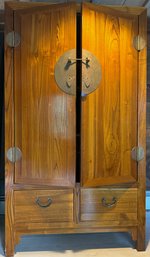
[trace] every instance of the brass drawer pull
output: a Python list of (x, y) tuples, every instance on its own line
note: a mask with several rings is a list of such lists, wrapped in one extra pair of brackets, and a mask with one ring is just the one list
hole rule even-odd
[(115, 197), (113, 197), (111, 202), (107, 202), (106, 198), (104, 196), (101, 201), (103, 206), (109, 208), (110, 208), (116, 205), (117, 201), (117, 198)]
[(41, 208), (45, 208), (49, 207), (52, 203), (52, 199), (48, 197), (47, 202), (48, 203), (41, 203), (40, 198), (41, 197), (37, 197), (35, 203), (36, 201), (36, 205), (37, 203)]

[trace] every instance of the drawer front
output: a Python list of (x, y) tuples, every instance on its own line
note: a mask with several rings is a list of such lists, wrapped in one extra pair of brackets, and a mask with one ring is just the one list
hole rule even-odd
[(114, 225), (131, 224), (135, 225), (137, 222), (137, 189), (81, 189), (80, 202), (80, 220), (83, 221), (96, 221), (101, 223), (101, 221), (103, 225)]
[(52, 222), (72, 222), (73, 220), (73, 191), (72, 189), (68, 189), (66, 190), (33, 190), (15, 191), (14, 194), (14, 205), (15, 221), (16, 223), (23, 222), (37, 222), (41, 223), (43, 222), (47, 223)]

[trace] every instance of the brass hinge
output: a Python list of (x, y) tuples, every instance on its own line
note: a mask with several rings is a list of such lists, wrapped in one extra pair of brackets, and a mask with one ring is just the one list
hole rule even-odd
[(6, 40), (5, 38), (6, 44), (10, 47), (14, 47), (12, 48), (19, 46), (21, 39), (20, 41), (20, 36), (17, 32), (13, 31), (10, 32), (6, 34)]
[(7, 159), (11, 162), (14, 163), (20, 160), (22, 156), (22, 154), (21, 150), (17, 147), (12, 147), (10, 148), (9, 148), (6, 154)]
[(139, 51), (143, 50), (146, 46), (146, 42), (144, 38), (142, 36), (138, 35), (134, 37), (133, 41), (133, 45), (136, 50)]
[(134, 147), (131, 152), (132, 159), (138, 162), (142, 160), (144, 157), (144, 151), (143, 147), (141, 147), (137, 146), (139, 147)]

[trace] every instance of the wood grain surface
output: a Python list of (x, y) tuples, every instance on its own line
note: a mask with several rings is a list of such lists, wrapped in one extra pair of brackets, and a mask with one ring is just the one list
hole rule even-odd
[(82, 136), (81, 149), (81, 169), (82, 185), (87, 186), (97, 186), (102, 185), (132, 182), (137, 180), (137, 163), (131, 159), (131, 151), (134, 146), (137, 146), (137, 105), (138, 53), (133, 46), (133, 40), (138, 32), (138, 18), (131, 14), (126, 13), (119, 11), (110, 9), (108, 14), (104, 7), (96, 6), (92, 7), (85, 3), (83, 6), (82, 31), (82, 40), (83, 48), (92, 52), (98, 59), (101, 66), (102, 74), (102, 78), (98, 89), (87, 97), (82, 103), (81, 126)]
[[(143, 147), (145, 154), (144, 159), (139, 162), (138, 165), (138, 181), (139, 185), (138, 192), (138, 222), (139, 222), (137, 238), (137, 248), (140, 252), (141, 251), (145, 250), (145, 200), (146, 178), (146, 85), (147, 87), (146, 80), (146, 76), (147, 54), (147, 49), (146, 46), (143, 50), (139, 52), (139, 65), (138, 82), (139, 80), (138, 89), (138, 145)], [(147, 42), (147, 26), (146, 9), (139, 17), (139, 33)]]
[(21, 149), (22, 153), (22, 158), (15, 166), (15, 183), (38, 184), (43, 184), (67, 186), (75, 185), (75, 179), (75, 97), (64, 93), (58, 86), (55, 81), (54, 73), (55, 65), (59, 57), (66, 51), (75, 47), (76, 43), (76, 7), (74, 4), (62, 5), (43, 6), (39, 8), (35, 7), (16, 10), (14, 16), (14, 30), (20, 34), (21, 38), (21, 43), (14, 51), (14, 82), (15, 114), (15, 145)]
[[(21, 235), (28, 234), (101, 232), (116, 231), (127, 231), (131, 233), (133, 239), (137, 241), (137, 250), (145, 250), (145, 158), (138, 164), (131, 159), (131, 151), (134, 146), (140, 145), (145, 149), (145, 133), (146, 125), (145, 121), (146, 91), (146, 48), (139, 53), (133, 46), (133, 39), (139, 32), (145, 39), (146, 35), (146, 14), (143, 8), (116, 8), (86, 4), (82, 4), (82, 47), (92, 52), (98, 58), (102, 71), (102, 79), (97, 90), (82, 100), (81, 121), (81, 184), (75, 184), (76, 170), (75, 164), (76, 152), (76, 98), (62, 92), (56, 84), (54, 77), (54, 67), (59, 57), (66, 51), (76, 47), (76, 10), (76, 5), (72, 3), (58, 5), (18, 3), (8, 3), (6, 10), (6, 34), (13, 29), (21, 35), (21, 43), (13, 50), (5, 44), (5, 111), (6, 115), (5, 126), (6, 141), (5, 146), (6, 151), (13, 146), (19, 147), (22, 152), (22, 158), (15, 165), (6, 160), (6, 256), (11, 257), (14, 253), (14, 248)], [(109, 204), (115, 196), (117, 200), (116, 205), (106, 210), (101, 201), (104, 196)], [(43, 206), (48, 202), (48, 198), (52, 198), (52, 204), (45, 209), (38, 206), (36, 200), (38, 196)]]
[[(81, 221), (97, 221), (102, 222), (103, 220), (103, 224), (112, 224), (112, 222), (114, 226), (114, 223), (118, 225), (128, 224), (129, 223), (133, 225), (137, 224), (137, 189), (113, 189), (109, 188), (105, 189), (103, 188), (99, 188), (101, 189), (81, 189)], [(116, 202), (112, 207), (108, 207), (103, 205), (102, 200), (104, 197), (106, 200), (106, 204), (111, 204), (113, 200), (112, 200), (115, 196)]]
[[(15, 191), (14, 194), (15, 219), (15, 224), (20, 223), (28, 222), (39, 223), (48, 223), (55, 222), (59, 223), (64, 222), (73, 222), (73, 191), (72, 189), (68, 190), (63, 190), (60, 189), (56, 190), (28, 190), (20, 192), (21, 191)], [(40, 207), (37, 203), (37, 197), (39, 200), (41, 205), (47, 205), (48, 203), (48, 199), (50, 198), (52, 202), (51, 202), (50, 206), (44, 208)]]
[(22, 152), (22, 159), (14, 165), (6, 159), (5, 171), (6, 175), (6, 210), (6, 220), (5, 224), (6, 234), (5, 240), (6, 256), (11, 257), (14, 255), (14, 249), (16, 244), (19, 240), (19, 236), (14, 225), (14, 197), (13, 184), (18, 183), (24, 187), (24, 185), (57, 185), (74, 187), (75, 179), (75, 105), (75, 97), (64, 94), (61, 90), (59, 90), (54, 79), (54, 66), (61, 54), (70, 49), (75, 48), (76, 44), (76, 4), (48, 5), (35, 3), (34, 6), (26, 3), (25, 8), (19, 4), (19, 10), (15, 2), (14, 8), (12, 3), (6, 3), (5, 18), (5, 35), (10, 31), (14, 30), (20, 34), (21, 42), (17, 48), (11, 48), (5, 43), (5, 133), (6, 137), (5, 144), (5, 154), (11, 146), (18, 146)]
[[(12, 49), (7, 46), (7, 44), (5, 44), (5, 97), (5, 156), (8, 149), (13, 145), (14, 145), (14, 108), (13, 89), (12, 85), (13, 77), (12, 69), (13, 65), (13, 53)], [(14, 230), (14, 222), (13, 201), (13, 191), (12, 187), (14, 180), (13, 182), (14, 168), (14, 164), (10, 163), (5, 157), (5, 252), (6, 256), (13, 256), (14, 252), (14, 247), (15, 247), (14, 243), (15, 239)], [(8, 32), (13, 30), (13, 11), (8, 6), (5, 11), (5, 36)]]

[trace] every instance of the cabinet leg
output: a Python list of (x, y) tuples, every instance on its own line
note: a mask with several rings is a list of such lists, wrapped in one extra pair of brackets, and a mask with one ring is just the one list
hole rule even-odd
[(6, 246), (5, 249), (5, 256), (8, 257), (13, 257), (15, 252), (13, 251), (15, 250), (14, 246), (10, 245), (12, 246), (8, 245), (10, 246)]
[[(10, 237), (8, 237), (6, 235), (5, 242), (5, 256), (8, 257), (13, 257), (15, 253), (15, 247), (18, 243), (19, 244), (21, 238), (20, 234), (11, 232), (12, 237), (11, 235), (11, 239), (10, 241)], [(7, 235), (9, 235), (10, 236), (10, 234)]]
[(137, 241), (137, 228), (133, 229), (131, 231), (131, 236), (133, 241)]
[(8, 257), (13, 257), (15, 252), (15, 244), (14, 235), (13, 226), (12, 229), (8, 229), (8, 226), (6, 226), (5, 229), (5, 256)]
[(14, 221), (14, 195), (12, 187), (13, 183), (13, 177), (11, 173), (13, 173), (13, 171), (11, 169), (6, 172), (5, 187), (5, 256), (8, 257), (12, 257), (14, 256), (15, 244), (15, 238)]
[(13, 224), (10, 222), (6, 222), (5, 227), (5, 256), (8, 257), (12, 257), (14, 256), (15, 246), (15, 242), (14, 233)]
[(145, 173), (143, 171), (145, 170), (144, 166), (139, 164), (139, 181), (138, 196), (138, 206), (137, 204), (138, 209), (136, 210), (138, 210), (137, 215), (138, 213), (138, 218), (137, 235), (137, 246), (136, 244), (137, 251), (145, 251), (145, 218), (146, 218), (145, 215), (146, 214), (145, 211)]
[(137, 236), (137, 246), (136, 244), (137, 251), (145, 251), (145, 227), (140, 227), (139, 229), (138, 227)]

